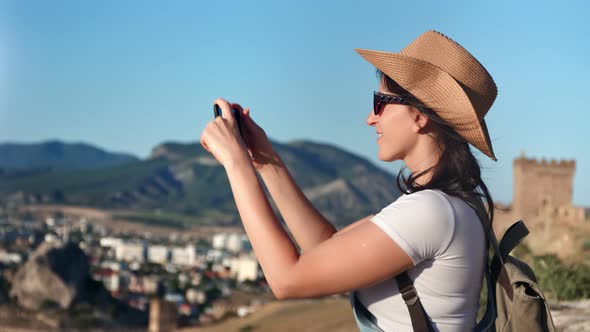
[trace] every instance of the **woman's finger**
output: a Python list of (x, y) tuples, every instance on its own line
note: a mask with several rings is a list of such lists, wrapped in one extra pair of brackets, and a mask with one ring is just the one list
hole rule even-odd
[(210, 151), (205, 141), (205, 130), (204, 130), (200, 138), (200, 143), (206, 151), (210, 152)]
[(243, 122), (249, 123), (251, 122), (251, 118), (249, 116), (249, 108), (247, 108), (241, 111), (242, 119), (245, 121)]
[(201, 144), (206, 151), (210, 153), (211, 153), (211, 152), (207, 145), (205, 145), (207, 144), (203, 142), (202, 144), (201, 142)]
[[(225, 99), (221, 98), (217, 98), (214, 102), (216, 104), (221, 108), (222, 114), (222, 118), (228, 120), (233, 123), (234, 121), (233, 114), (232, 116), (231, 109), (231, 105)], [(214, 119), (217, 120), (217, 119), (218, 118)]]
[(243, 111), (243, 109), (240, 104), (236, 103), (233, 103), (232, 102), (231, 107), (236, 109), (240, 111), (241, 114)]

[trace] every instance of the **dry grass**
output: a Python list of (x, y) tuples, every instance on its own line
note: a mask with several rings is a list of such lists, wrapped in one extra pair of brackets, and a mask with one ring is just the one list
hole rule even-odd
[[(21, 211), (29, 211), (47, 217), (58, 211), (71, 218), (86, 218), (93, 224), (101, 225), (116, 233), (120, 232), (141, 234), (146, 233), (150, 233), (157, 236), (167, 236), (172, 233), (181, 233), (186, 236), (205, 237), (221, 232), (238, 232), (244, 229), (240, 227), (197, 226), (187, 229), (180, 230), (170, 227), (151, 225), (133, 221), (126, 220), (122, 218), (114, 218), (112, 211), (80, 206), (52, 205), (30, 205), (21, 207)], [(118, 210), (113, 212), (121, 213), (126, 211)]]
[(279, 331), (290, 332), (301, 331), (318, 332), (322, 331), (345, 332), (359, 332), (354, 320), (351, 307), (348, 298), (339, 298), (331, 297), (326, 299), (306, 300), (276, 301), (268, 303), (252, 314), (241, 318), (237, 317), (231, 318), (222, 323), (206, 327), (180, 329), (184, 332), (220, 332), (243, 331), (262, 332)]

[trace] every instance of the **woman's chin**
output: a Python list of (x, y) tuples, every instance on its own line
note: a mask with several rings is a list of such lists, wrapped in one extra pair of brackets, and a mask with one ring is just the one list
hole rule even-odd
[(379, 149), (378, 154), (378, 158), (382, 161), (387, 162), (391, 162), (399, 160), (403, 159), (400, 157), (402, 157), (401, 153), (393, 151), (386, 151), (383, 149)]
[(378, 157), (381, 161), (387, 162), (391, 162), (399, 159), (392, 155), (389, 155), (379, 154)]

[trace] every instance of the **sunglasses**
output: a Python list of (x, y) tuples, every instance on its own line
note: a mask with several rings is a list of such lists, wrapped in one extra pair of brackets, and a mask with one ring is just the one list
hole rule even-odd
[(401, 97), (392, 95), (385, 94), (375, 91), (374, 94), (374, 105), (373, 110), (375, 115), (378, 116), (381, 114), (386, 104), (395, 104), (410, 105), (410, 103), (405, 99)]

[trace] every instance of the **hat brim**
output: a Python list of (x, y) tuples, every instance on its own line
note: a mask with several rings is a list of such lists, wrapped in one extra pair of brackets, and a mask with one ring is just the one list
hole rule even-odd
[(458, 134), (491, 159), (497, 162), (491, 143), (485, 120), (479, 117), (473, 105), (461, 85), (451, 76), (439, 67), (422, 60), (397, 53), (362, 49), (355, 49), (362, 57), (392, 79), (434, 111), (444, 120), (451, 124)]

